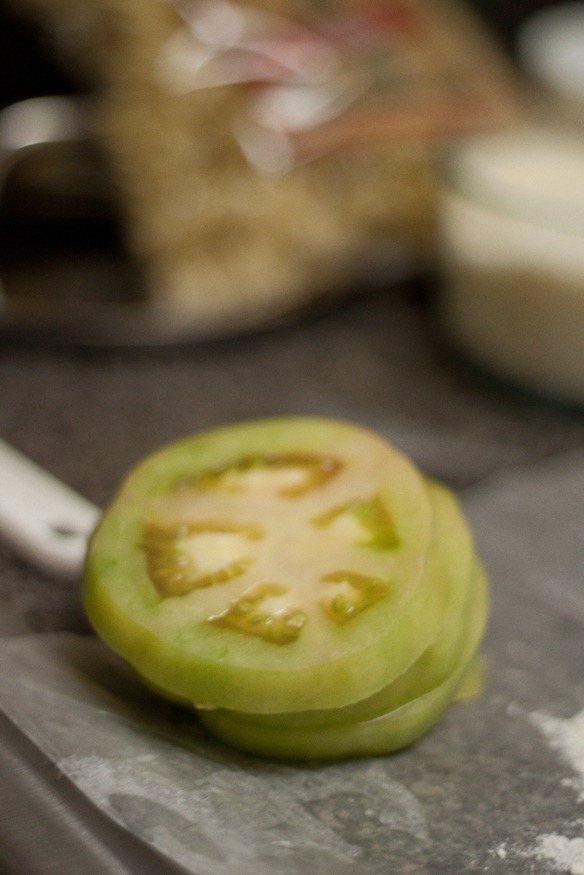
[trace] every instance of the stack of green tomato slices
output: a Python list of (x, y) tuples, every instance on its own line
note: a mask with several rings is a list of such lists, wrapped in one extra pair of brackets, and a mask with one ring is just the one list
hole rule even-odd
[(262, 755), (305, 760), (388, 754), (413, 742), (438, 720), (459, 689), (480, 645), (487, 617), (487, 580), (456, 498), (447, 488), (423, 476), (411, 461), (380, 436), (351, 423), (312, 417), (283, 417), (220, 427), (173, 443), (148, 457), (131, 472), (92, 536), (88, 550), (84, 588), (85, 609), (98, 635), (130, 664), (146, 683), (164, 696), (195, 708), (204, 726), (234, 747)]

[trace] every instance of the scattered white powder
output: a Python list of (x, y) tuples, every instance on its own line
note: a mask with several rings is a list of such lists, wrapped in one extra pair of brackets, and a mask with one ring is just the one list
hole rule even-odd
[(577, 776), (575, 786), (579, 793), (580, 801), (584, 802), (584, 709), (571, 718), (564, 720), (536, 712), (530, 715), (532, 721), (546, 737), (551, 748), (559, 753), (564, 762), (572, 768)]
[(501, 845), (495, 850), (496, 857), (497, 856), (501, 859), (506, 859), (508, 855), (508, 852), (505, 843)]
[[(584, 803), (584, 709), (571, 718), (563, 720), (537, 712), (530, 715), (532, 721), (546, 737), (551, 748), (559, 753), (563, 761), (573, 769), (577, 776), (571, 784), (578, 794), (580, 801)], [(532, 854), (540, 859), (551, 861), (558, 870), (573, 875), (584, 875), (584, 837), (569, 838), (558, 834), (543, 834), (538, 837), (537, 844)]]
[(570, 873), (570, 875), (584, 875), (584, 838), (576, 838), (570, 839), (564, 836), (553, 834), (539, 836), (537, 846), (534, 854), (541, 859), (551, 860), (559, 870)]

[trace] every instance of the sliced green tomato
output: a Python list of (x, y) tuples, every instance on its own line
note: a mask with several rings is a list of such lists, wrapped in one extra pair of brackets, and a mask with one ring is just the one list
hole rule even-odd
[[(289, 715), (291, 723), (270, 724), (256, 715), (232, 712), (221, 709), (201, 713), (200, 717), (205, 726), (226, 743), (245, 751), (265, 756), (301, 760), (329, 759), (389, 754), (412, 744), (437, 723), (454, 698), (468, 671), (472, 669), (476, 652), (484, 630), (488, 607), (486, 577), (481, 566), (476, 562), (471, 575), (471, 600), (463, 613), (454, 651), (455, 657), (441, 676), (435, 675), (433, 684), (420, 661), (410, 668), (403, 677), (394, 682), (394, 694), (385, 696), (386, 709), (367, 719), (354, 719), (352, 707), (339, 709), (339, 715), (346, 719), (315, 724), (310, 713), (308, 722), (303, 725), (299, 714)], [(419, 694), (410, 698), (405, 691), (418, 689)]]
[(165, 696), (198, 708), (206, 725), (237, 746), (262, 753), (305, 758), (391, 751), (410, 742), (435, 720), (452, 696), (482, 633), (486, 613), (483, 576), (478, 574), (472, 539), (457, 503), (449, 491), (424, 479), (410, 461), (380, 437), (352, 424), (316, 418), (283, 418), (224, 427), (172, 444), (145, 460), (130, 474), (93, 535), (87, 555), (84, 596), (87, 613), (100, 637), (133, 666), (148, 684)]
[(373, 694), (403, 672), (438, 636), (445, 594), (424, 576), (434, 521), (426, 484), (414, 465), (381, 438), (354, 425), (319, 419), (288, 418), (230, 426), (187, 439), (157, 452), (134, 470), (97, 528), (88, 552), (84, 598), (87, 612), (98, 633), (151, 684), (167, 695), (203, 707), (218, 706), (257, 713), (340, 707)]
[[(429, 587), (442, 596), (438, 636), (402, 674), (371, 696), (341, 708), (290, 713), (256, 714), (233, 712), (235, 722), (243, 717), (268, 726), (289, 728), (327, 725), (369, 720), (424, 694), (435, 687), (451, 674), (460, 658), (461, 641), (466, 640), (466, 629), (477, 610), (476, 580), (477, 566), (470, 535), (454, 496), (445, 488), (434, 482), (428, 482), (428, 490), (434, 514), (434, 531), (425, 568), (425, 575)], [(409, 609), (403, 613), (409, 617)], [(417, 604), (415, 599), (409, 607)]]

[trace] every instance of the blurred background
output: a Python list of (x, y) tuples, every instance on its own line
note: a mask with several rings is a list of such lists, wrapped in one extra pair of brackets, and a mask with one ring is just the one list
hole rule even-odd
[[(43, 94), (66, 93), (75, 87), (55, 62), (46, 44), (46, 40), (39, 35), (38, 30), (34, 25), (25, 23), (0, 2), (0, 104), (5, 105), (14, 101)], [(554, 5), (550, 0), (469, 0), (469, 5), (474, 9), (498, 40), (509, 56), (514, 57), (516, 52), (516, 40), (518, 29), (527, 17), (538, 10)]]

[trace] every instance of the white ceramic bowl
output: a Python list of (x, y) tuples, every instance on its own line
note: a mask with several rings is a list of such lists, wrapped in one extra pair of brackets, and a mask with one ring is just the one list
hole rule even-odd
[(452, 151), (447, 169), (441, 212), (441, 249), (444, 277), (442, 296), (442, 317), (449, 335), (459, 347), (491, 371), (522, 386), (568, 402), (584, 403), (584, 138), (554, 127), (535, 123), (494, 135), (471, 138)]

